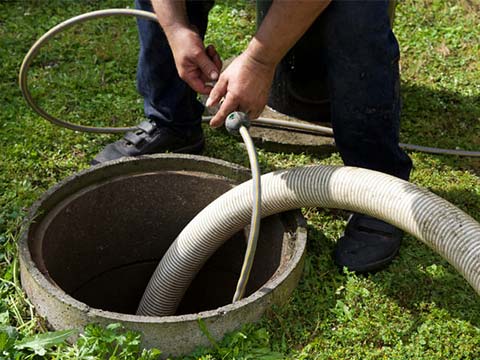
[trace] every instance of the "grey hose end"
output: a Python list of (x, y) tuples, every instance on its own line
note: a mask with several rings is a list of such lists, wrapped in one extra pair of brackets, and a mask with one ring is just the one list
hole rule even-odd
[(230, 134), (236, 135), (240, 135), (239, 131), (242, 126), (249, 128), (250, 126), (250, 121), (245, 113), (241, 112), (231, 112), (227, 117), (225, 122), (225, 126), (227, 130)]

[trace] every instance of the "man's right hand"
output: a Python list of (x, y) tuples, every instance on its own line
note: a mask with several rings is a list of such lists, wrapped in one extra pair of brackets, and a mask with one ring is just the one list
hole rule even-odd
[(201, 38), (195, 30), (187, 27), (181, 27), (167, 33), (167, 37), (172, 50), (179, 75), (192, 89), (201, 94), (209, 94), (213, 86), (206, 84), (217, 80), (219, 76), (222, 66), (222, 62), (213, 45), (209, 45), (206, 49)]

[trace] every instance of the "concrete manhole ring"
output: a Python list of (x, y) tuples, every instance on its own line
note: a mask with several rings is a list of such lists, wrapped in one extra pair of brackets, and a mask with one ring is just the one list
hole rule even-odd
[(150, 277), (164, 252), (182, 229), (197, 213), (213, 200), (236, 185), (251, 178), (249, 170), (227, 162), (200, 156), (173, 154), (160, 154), (131, 159), (125, 159), (90, 168), (66, 179), (48, 190), (31, 208), (19, 244), (22, 285), (38, 312), (55, 329), (80, 329), (90, 323), (106, 324), (120, 322), (127, 328), (142, 332), (144, 347), (157, 347), (166, 355), (176, 356), (190, 352), (197, 346), (211, 344), (198, 326), (198, 318), (202, 319), (213, 337), (219, 341), (227, 332), (237, 329), (244, 324), (257, 321), (270, 306), (284, 304), (299, 281), (303, 267), (306, 241), (306, 225), (300, 211), (296, 210), (268, 217), (263, 220), (257, 253), (246, 297), (235, 304), (230, 304), (243, 260), (246, 234), (238, 232), (220, 248), (205, 265), (192, 283), (175, 316), (151, 317), (134, 315), (137, 304)]

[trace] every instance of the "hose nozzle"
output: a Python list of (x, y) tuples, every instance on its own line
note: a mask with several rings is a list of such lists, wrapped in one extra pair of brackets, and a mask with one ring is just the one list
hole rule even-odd
[(247, 128), (249, 128), (251, 123), (246, 114), (242, 112), (231, 112), (227, 117), (225, 121), (225, 126), (228, 132), (235, 135), (240, 135), (240, 128), (243, 126)]

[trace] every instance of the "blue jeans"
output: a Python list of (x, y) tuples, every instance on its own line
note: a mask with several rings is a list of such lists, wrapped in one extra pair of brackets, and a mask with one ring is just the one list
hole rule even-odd
[[(345, 164), (384, 172), (408, 180), (412, 165), (411, 160), (399, 146), (400, 106), (400, 88), (398, 62), (399, 58), (399, 49), (397, 41), (390, 27), (388, 15), (388, 0), (360, 0), (354, 1), (334, 0), (317, 20), (314, 26), (320, 26), (322, 30), (315, 49), (317, 58), (327, 66), (329, 92), (331, 105), (331, 119), (337, 147)], [(175, 127), (184, 132), (199, 125), (203, 107), (196, 99), (196, 94), (178, 77), (172, 55), (165, 37), (157, 24), (147, 20), (138, 20), (141, 47), (138, 68), (137, 81), (139, 92), (144, 96), (146, 116), (157, 121), (160, 125)], [(187, 1), (187, 9), (190, 20), (204, 36), (212, 1)], [(151, 11), (149, 1), (136, 0), (136, 8)]]
[[(197, 95), (178, 75), (175, 65), (173, 56), (164, 33), (156, 22), (138, 18), (137, 23), (139, 32), (140, 48), (137, 70), (137, 89), (144, 98), (144, 110), (146, 117), (153, 120), (160, 126), (167, 126), (181, 133), (187, 134), (200, 128), (204, 107), (197, 99)], [(206, 31), (209, 11), (213, 5), (213, 1), (193, 1), (187, 1), (187, 10), (190, 22), (196, 26), (203, 38)], [(135, 0), (135, 7), (138, 9), (153, 12), (150, 0)]]

